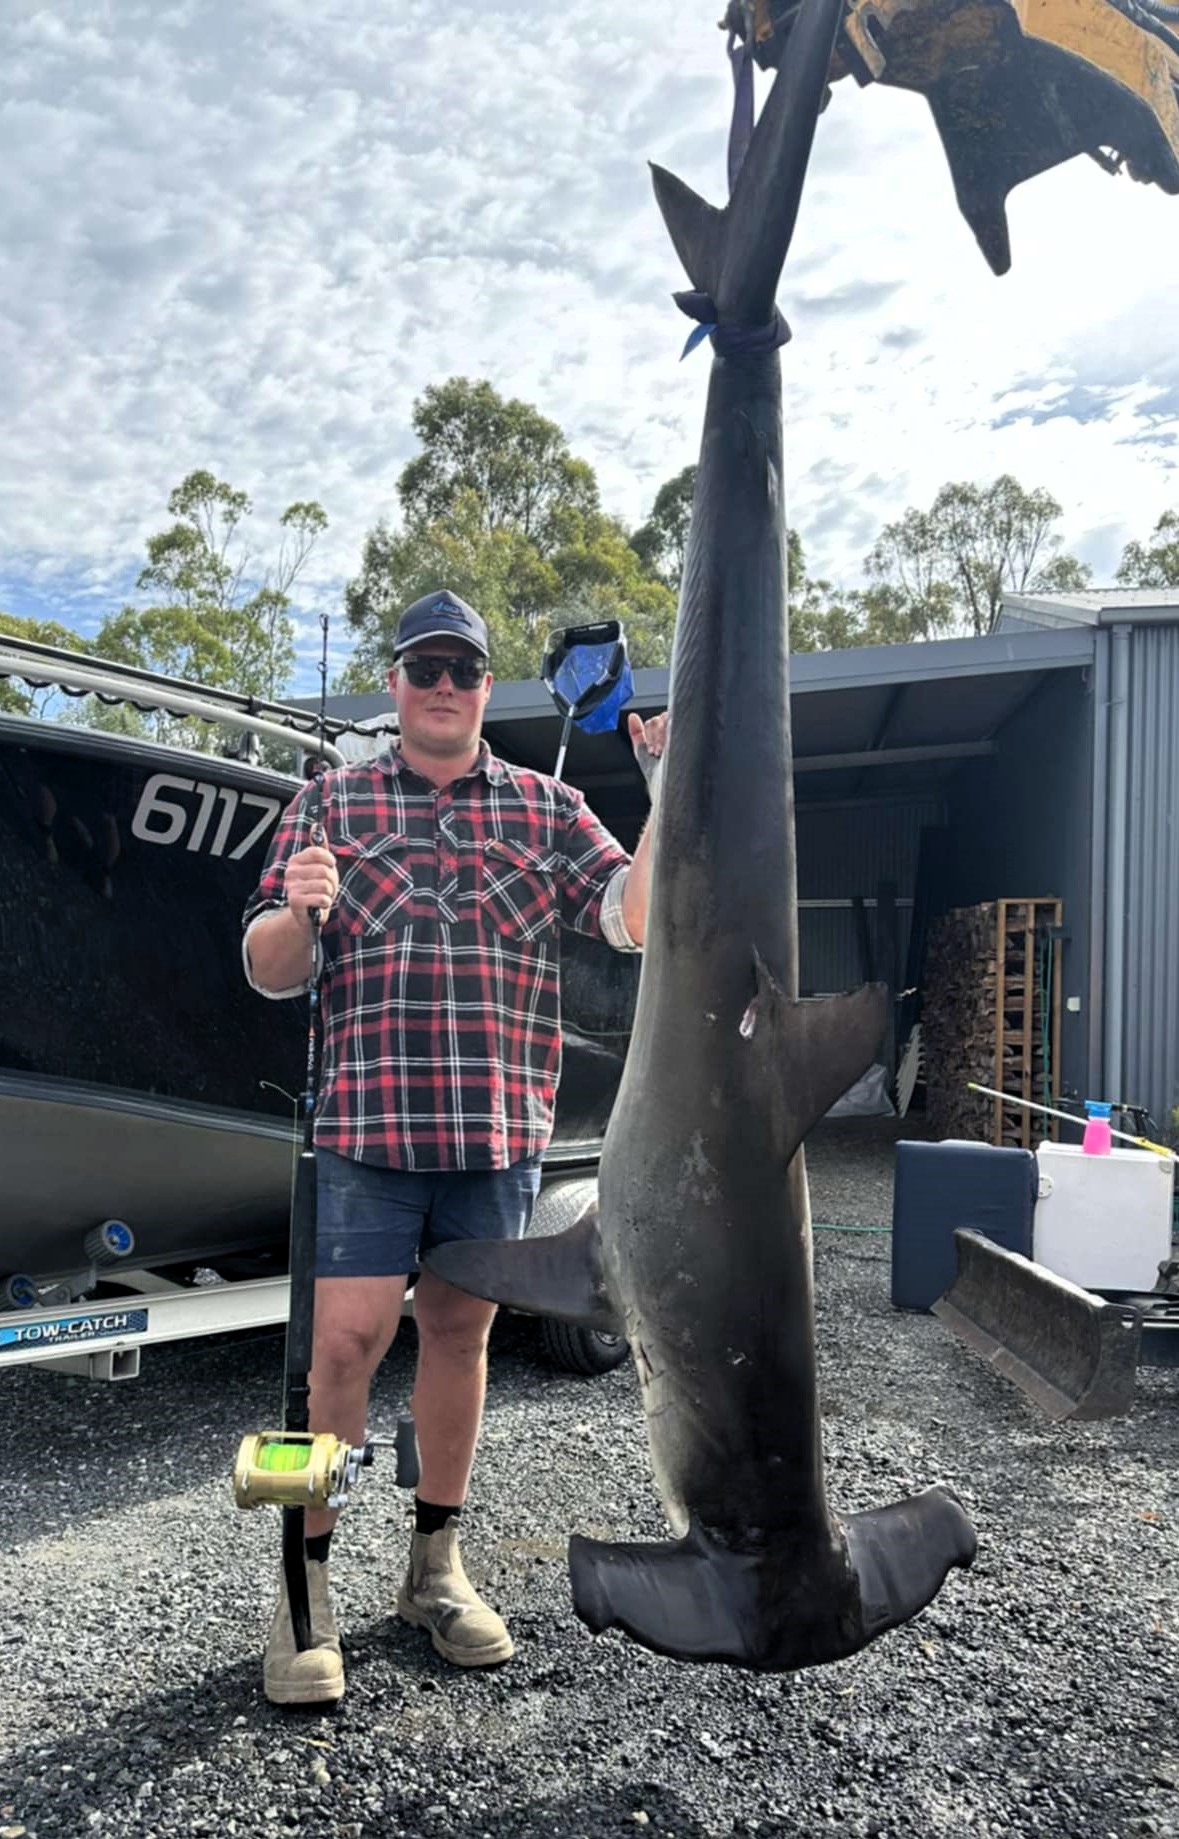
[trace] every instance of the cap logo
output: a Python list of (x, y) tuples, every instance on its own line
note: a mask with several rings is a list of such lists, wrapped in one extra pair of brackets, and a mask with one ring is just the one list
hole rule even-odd
[(431, 613), (447, 613), (453, 615), (461, 615), (461, 609), (449, 596), (443, 595), (433, 603), (430, 609)]

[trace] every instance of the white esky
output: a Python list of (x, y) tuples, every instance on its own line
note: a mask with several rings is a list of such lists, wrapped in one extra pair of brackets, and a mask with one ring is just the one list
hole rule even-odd
[[(8, 0), (0, 42), (0, 607), (92, 630), (128, 596), (147, 534), (166, 526), (166, 494), (189, 470), (205, 466), (253, 495), (256, 548), (266, 553), (278, 513), (294, 498), (319, 498), (332, 523), (299, 595), (309, 657), (312, 612), (336, 608), (372, 524), (395, 510), (395, 476), (413, 449), (409, 410), (426, 384), (464, 373), (539, 406), (597, 471), (606, 508), (637, 523), (661, 482), (695, 457), (708, 368), (708, 348), (677, 362), (689, 326), (669, 298), (685, 282), (653, 203), (646, 161), (662, 163), (721, 203), (731, 84), (715, 0), (249, 0)], [(783, 354), (790, 510), (814, 572), (851, 584), (878, 529), (950, 478), (988, 480), (1005, 469), (1062, 501), (1064, 541), (1108, 582), (1125, 543), (1178, 503), (1179, 348), (1165, 316), (1179, 271), (1179, 202), (1079, 159), (1017, 190), (1010, 205), (1014, 270), (994, 279), (957, 211), (939, 142), (920, 98), (841, 82), (823, 119), (780, 301), (796, 335)]]

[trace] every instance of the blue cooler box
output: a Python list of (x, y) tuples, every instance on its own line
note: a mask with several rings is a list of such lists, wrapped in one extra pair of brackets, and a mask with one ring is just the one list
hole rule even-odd
[(957, 1141), (934, 1143), (903, 1141), (896, 1146), (892, 1235), (891, 1299), (895, 1307), (927, 1312), (952, 1283), (958, 1270), (953, 1235), (959, 1227), (977, 1230), (1002, 1247), (1030, 1257), (1038, 1177), (1035, 1154), (1028, 1150)]

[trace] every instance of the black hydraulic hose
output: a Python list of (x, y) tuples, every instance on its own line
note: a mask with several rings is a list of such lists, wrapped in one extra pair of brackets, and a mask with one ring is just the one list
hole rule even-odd
[[(320, 913), (312, 910), (313, 961), (310, 983), (303, 1141), (296, 1169), (290, 1225), (289, 1309), (284, 1361), (284, 1431), (305, 1434), (309, 1427), (309, 1377), (313, 1346), (317, 1203), (314, 1132), (320, 1011)], [(282, 1562), (296, 1650), (307, 1651), (312, 1644), (305, 1552), (305, 1510), (302, 1506), (282, 1509)], [(317, 756), (311, 810), (310, 843), (320, 845), (324, 840), (324, 755)], [(319, 730), (321, 749), (325, 739), (329, 616), (321, 616), (322, 637)]]
[(1165, 22), (1179, 23), (1179, 5), (1172, 4), (1170, 0), (1110, 0), (1116, 9), (1135, 24), (1157, 37), (1175, 53), (1179, 55), (1179, 40)]

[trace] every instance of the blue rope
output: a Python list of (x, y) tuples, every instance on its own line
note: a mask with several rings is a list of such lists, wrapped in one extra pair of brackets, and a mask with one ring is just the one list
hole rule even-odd
[(772, 319), (763, 326), (747, 326), (734, 322), (720, 323), (715, 304), (709, 295), (697, 290), (686, 290), (672, 294), (676, 304), (688, 317), (700, 322), (690, 335), (681, 353), (681, 361), (707, 337), (711, 336), (715, 352), (724, 356), (749, 356), (765, 354), (787, 343), (791, 336), (790, 328), (781, 313), (776, 308)]

